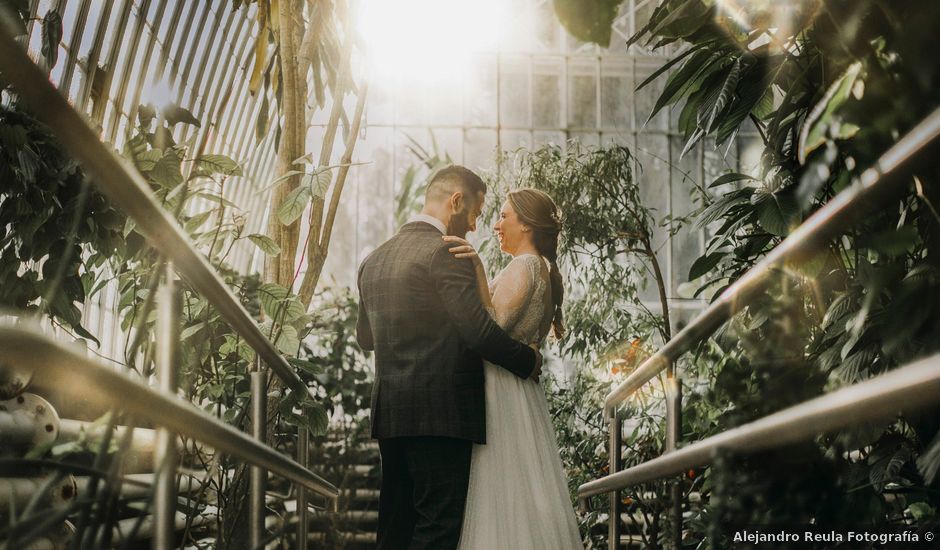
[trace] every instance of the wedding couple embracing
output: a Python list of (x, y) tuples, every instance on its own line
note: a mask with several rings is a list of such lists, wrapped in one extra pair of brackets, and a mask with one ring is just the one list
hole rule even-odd
[(357, 338), (363, 349), (374, 350), (376, 373), (371, 406), (372, 436), (378, 439), (382, 464), (378, 528), (378, 549), (570, 550), (582, 547), (546, 400), (538, 380), (543, 360), (538, 348), (550, 331), (561, 334), (563, 289), (556, 262), (558, 237), (561, 230), (560, 214), (551, 197), (535, 189), (521, 189), (508, 193), (494, 228), (502, 251), (514, 257), (493, 281), (488, 281), (481, 261), (464, 236), (475, 228), (483, 207), (487, 187), (472, 170), (454, 165), (438, 172), (427, 187), (424, 210), (363, 260), (358, 277), (360, 302)]

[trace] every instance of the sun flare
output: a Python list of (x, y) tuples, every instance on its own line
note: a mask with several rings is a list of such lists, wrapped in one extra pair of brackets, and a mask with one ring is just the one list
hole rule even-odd
[(412, 82), (458, 82), (469, 74), (468, 67), (475, 53), (496, 52), (502, 27), (507, 18), (505, 3), (495, 0), (403, 0), (392, 2), (385, 0), (367, 0), (362, 9), (359, 28), (366, 45), (368, 70), (374, 78)]

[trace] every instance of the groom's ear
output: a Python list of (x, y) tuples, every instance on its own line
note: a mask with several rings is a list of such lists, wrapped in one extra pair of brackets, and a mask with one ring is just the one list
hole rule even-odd
[(453, 209), (454, 212), (461, 212), (464, 206), (465, 199), (462, 191), (457, 191), (452, 194), (449, 200), (449, 203)]

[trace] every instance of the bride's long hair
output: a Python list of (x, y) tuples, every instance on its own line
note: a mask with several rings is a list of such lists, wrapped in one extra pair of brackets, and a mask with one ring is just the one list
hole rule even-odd
[(507, 199), (520, 221), (531, 228), (534, 234), (534, 245), (541, 256), (548, 260), (550, 267), (550, 278), (553, 309), (552, 330), (556, 338), (562, 338), (565, 331), (562, 308), (564, 297), (564, 287), (557, 263), (558, 255), (558, 242), (562, 227), (561, 212), (548, 194), (533, 188), (523, 188), (508, 192)]

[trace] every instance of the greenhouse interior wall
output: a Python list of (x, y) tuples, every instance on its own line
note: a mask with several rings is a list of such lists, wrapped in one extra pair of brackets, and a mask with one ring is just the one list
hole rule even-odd
[[(472, 53), (456, 76), (449, 72), (439, 77), (434, 66), (423, 67), (424, 81), (381, 74), (372, 83), (354, 161), (364, 163), (351, 170), (349, 186), (337, 217), (337, 236), (324, 269), (325, 279), (344, 286), (354, 284), (356, 267), (369, 251), (398, 230), (394, 225), (393, 199), (405, 171), (419, 160), (407, 149), (412, 140), (470, 167), (485, 173), (497, 170), (497, 152), (554, 144), (563, 147), (572, 139), (589, 148), (616, 143), (631, 148), (639, 162), (647, 203), (660, 216), (682, 217), (696, 209), (702, 183), (727, 170), (755, 172), (761, 148), (757, 135), (744, 131), (724, 149), (700, 145), (682, 157), (684, 138), (674, 130), (676, 113), (666, 110), (646, 120), (663, 85), (661, 79), (635, 93), (634, 88), (668, 59), (669, 50), (653, 52), (637, 44), (626, 47), (626, 40), (647, 21), (655, 1), (628, 0), (621, 5), (609, 49), (580, 42), (565, 31), (555, 17), (550, 0), (514, 0), (502, 8), (513, 16), (512, 28), (501, 32), (494, 49)], [(245, 232), (259, 232), (265, 225), (266, 190), (273, 178), (275, 154), (273, 128), (259, 140), (254, 130), (264, 104), (276, 101), (271, 90), (266, 98), (248, 91), (252, 44), (257, 40), (255, 5), (235, 11), (228, 2), (185, 2), (177, 0), (38, 0), (31, 5), (38, 19), (55, 7), (65, 22), (59, 61), (50, 76), (76, 106), (101, 123), (102, 137), (121, 149), (139, 104), (168, 95), (203, 122), (201, 129), (183, 125), (175, 131), (178, 142), (209, 134), (206, 150), (228, 155), (245, 164), (245, 176), (230, 181), (224, 193), (248, 215)], [(671, 237), (662, 229), (656, 239), (669, 286), (668, 293), (677, 328), (693, 317), (706, 300), (680, 291), (692, 262), (704, 247), (705, 235), (688, 230)], [(113, 285), (85, 308), (86, 321), (103, 335), (101, 355), (119, 357), (120, 329), (114, 316), (116, 289)], [(230, 263), (238, 270), (258, 272), (264, 254), (244, 241), (234, 248)], [(311, 122), (307, 145), (317, 148), (328, 113), (308, 105)], [(41, 26), (32, 24), (29, 49), (37, 56), (41, 45)], [(654, 285), (648, 284), (646, 298), (652, 311), (660, 309)], [(192, 209), (208, 206), (197, 202)]]

